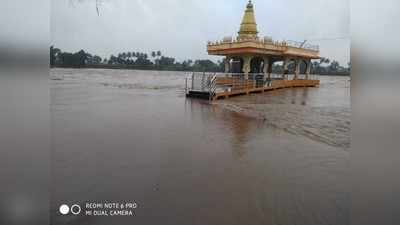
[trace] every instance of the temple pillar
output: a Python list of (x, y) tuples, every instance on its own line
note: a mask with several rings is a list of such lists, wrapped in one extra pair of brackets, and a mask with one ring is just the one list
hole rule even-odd
[(225, 62), (225, 73), (229, 73), (230, 71), (231, 66), (230, 62), (231, 58), (227, 56), (226, 55)]
[(251, 61), (252, 57), (250, 56), (244, 56), (243, 59), (243, 72), (246, 80), (248, 80), (250, 71), (251, 71)]
[(263, 58), (264, 62), (264, 66), (263, 70), (264, 76), (264, 82), (268, 79), (266, 78), (270, 78), (269, 75), (270, 77), (269, 73), (270, 67), (269, 69), (270, 65), (270, 61), (268, 57), (265, 57)]
[(283, 73), (282, 78), (285, 79), (286, 79), (286, 76), (288, 72), (288, 65), (290, 60), (289, 58), (285, 58), (283, 62)]
[(300, 67), (301, 61), (300, 59), (296, 59), (295, 62), (295, 69), (294, 80), (297, 80), (300, 72)]
[(306, 79), (308, 80), (310, 76), (311, 70), (311, 59), (308, 59), (306, 62)]
[(272, 60), (269, 61), (268, 72), (268, 79), (271, 79), (271, 77), (273, 66), (274, 61)]

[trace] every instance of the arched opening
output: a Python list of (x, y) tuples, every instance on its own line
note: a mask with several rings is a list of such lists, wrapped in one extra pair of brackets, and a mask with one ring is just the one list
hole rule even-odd
[(264, 59), (260, 57), (255, 57), (251, 59), (250, 64), (250, 72), (249, 79), (254, 80), (256, 83), (256, 87), (260, 87), (264, 86), (264, 75), (263, 71), (264, 63)]
[(288, 61), (287, 70), (288, 68), (287, 73), (288, 74), (295, 74), (296, 68), (296, 61), (295, 59), (291, 59)]
[(307, 61), (305, 60), (300, 60), (300, 74), (306, 74), (307, 66)]
[(263, 71), (264, 64), (264, 60), (260, 57), (256, 57), (252, 58), (252, 59), (250, 63), (250, 73), (262, 73)]
[[(307, 61), (303, 59), (290, 59), (287, 66), (288, 70), (287, 69), (288, 79), (302, 79), (305, 77), (302, 75), (306, 74), (307, 68)], [(297, 73), (297, 78), (296, 75), (296, 71)], [(298, 72), (297, 70), (298, 68)]]
[(228, 72), (233, 73), (244, 73), (242, 72), (243, 68), (243, 59), (239, 57), (234, 57), (231, 59), (230, 66), (231, 64), (230, 69), (230, 71)]
[(283, 61), (273, 61), (271, 70), (273, 74), (282, 74), (283, 72)]

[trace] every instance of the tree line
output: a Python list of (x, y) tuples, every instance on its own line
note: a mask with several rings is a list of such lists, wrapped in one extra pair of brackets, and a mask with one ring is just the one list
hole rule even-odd
[[(123, 52), (116, 55), (111, 55), (107, 58), (102, 58), (97, 55), (93, 55), (83, 50), (73, 53), (65, 52), (51, 45), (50, 50), (50, 67), (56, 67), (79, 68), (101, 68), (124, 69), (153, 70), (184, 71), (192, 71), (223, 72), (225, 68), (225, 64), (224, 60), (215, 62), (207, 59), (205, 60), (193, 60), (189, 59), (181, 62), (172, 57), (164, 56), (161, 51), (153, 51), (148, 54), (141, 52)], [(315, 60), (312, 62), (311, 73), (323, 75), (350, 75), (351, 65), (350, 63), (345, 67), (341, 65), (337, 61), (326, 58), (322, 58), (319, 60)], [(272, 69), (274, 73), (281, 73), (283, 69), (282, 65), (274, 64)], [(290, 71), (294, 71), (294, 62), (288, 65)], [(301, 64), (301, 71), (305, 71), (305, 64)]]
[[(317, 60), (313, 60), (311, 64), (311, 73), (313, 74), (326, 75), (350, 75), (351, 71), (351, 65), (349, 62), (346, 67), (341, 65), (338, 61), (327, 58), (322, 57), (321, 59)], [(274, 64), (272, 70), (276, 73), (283, 73), (283, 66), (279, 64), (277, 65)], [(288, 73), (292, 75), (295, 71), (295, 65), (294, 61), (290, 61), (288, 67)], [(306, 70), (306, 65), (303, 61), (300, 65), (300, 74), (304, 74)]]
[(93, 55), (82, 50), (75, 53), (64, 52), (57, 48), (50, 46), (50, 66), (53, 67), (90, 68), (104, 68), (127, 69), (158, 70), (181, 71), (198, 71), (219, 72), (224, 70), (224, 61), (219, 61), (216, 63), (210, 60), (185, 60), (181, 63), (172, 57), (165, 56), (159, 51), (153, 51), (149, 54), (141, 52), (123, 52), (116, 55), (110, 55), (110, 57), (102, 59), (101, 56)]
[(351, 63), (349, 62), (348, 61), (347, 66), (341, 66), (339, 62), (335, 60), (331, 60), (328, 58), (321, 58), (320, 60), (312, 62), (311, 71), (313, 74), (328, 75), (332, 74), (339, 75), (350, 75), (351, 73)]

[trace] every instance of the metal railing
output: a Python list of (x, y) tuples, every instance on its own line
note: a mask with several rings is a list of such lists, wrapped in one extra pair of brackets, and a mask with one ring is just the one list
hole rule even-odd
[(193, 72), (188, 76), (187, 75), (186, 80), (185, 82), (186, 86), (185, 88), (186, 92), (191, 91), (197, 91), (208, 92), (210, 89), (212, 81), (212, 79), (216, 80), (216, 73), (205, 73), (207, 72), (199, 73)]
[(306, 49), (315, 51), (319, 51), (319, 47), (318, 45), (314, 45), (302, 42), (295, 41), (291, 40), (287, 40), (287, 42), (286, 40), (287, 46), (292, 47)]
[[(249, 73), (247, 79), (245, 73), (219, 73), (193, 72), (187, 76), (185, 80), (185, 92), (186, 94), (192, 91), (197, 91), (210, 94), (210, 99), (215, 96), (217, 92), (223, 92), (247, 89), (272, 86), (273, 81), (280, 80), (291, 80), (295, 79), (295, 74), (280, 74), (272, 73), (268, 75), (261, 73)], [(308, 75), (304, 74), (300, 74), (297, 76), (297, 80), (319, 80), (319, 75), (312, 74)]]
[(250, 42), (258, 43), (266, 45), (273, 45), (279, 47), (292, 47), (304, 49), (308, 50), (319, 51), (319, 47), (318, 45), (314, 45), (307, 43), (296, 41), (291, 40), (275, 41), (271, 39), (259, 38), (243, 39), (228, 37), (227, 37), (222, 40), (216, 41), (209, 41), (207, 42), (207, 46), (215, 46), (227, 44), (232, 44), (252, 41)]
[(213, 100), (212, 99), (215, 95), (217, 91), (217, 76), (215, 73), (210, 80), (209, 87), (209, 100)]

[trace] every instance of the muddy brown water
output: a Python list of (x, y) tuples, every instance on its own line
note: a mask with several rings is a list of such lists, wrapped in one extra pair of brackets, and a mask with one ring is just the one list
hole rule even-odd
[[(52, 224), (96, 225), (151, 224), (177, 225), (184, 224), (214, 225), (227, 224), (300, 225), (349, 224), (349, 186), (348, 182), (350, 135), (350, 83), (348, 77), (321, 77), (320, 88), (296, 88), (232, 98), (211, 103), (207, 101), (185, 98), (183, 89), (185, 73), (148, 71), (80, 69), (52, 69), (50, 79), (52, 139), (51, 166), (52, 184), (51, 188)], [(124, 202), (136, 202), (138, 206), (133, 217), (109, 217), (61, 216), (58, 212), (58, 205), (101, 201)]]

